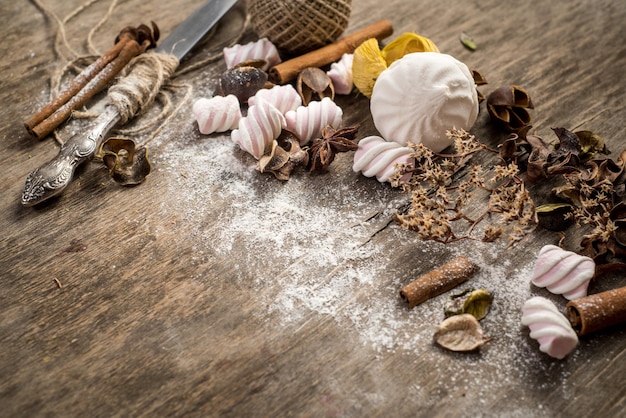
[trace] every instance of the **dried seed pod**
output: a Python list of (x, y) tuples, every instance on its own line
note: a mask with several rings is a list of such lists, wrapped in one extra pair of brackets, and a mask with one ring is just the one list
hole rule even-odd
[(489, 312), (493, 299), (493, 294), (488, 290), (482, 289), (473, 290), (469, 289), (460, 294), (451, 296), (452, 302), (445, 308), (444, 313), (446, 317), (467, 313), (473, 315), (478, 320), (483, 319)]
[(100, 149), (103, 161), (109, 170), (109, 175), (118, 183), (122, 185), (135, 185), (143, 182), (146, 176), (150, 173), (151, 167), (147, 157), (147, 151), (145, 147), (136, 148), (134, 143), (131, 139), (112, 137), (103, 143)]
[(271, 151), (267, 154), (263, 155), (259, 160), (259, 168), (260, 172), (272, 172), (278, 180), (289, 180), (290, 175), (297, 166), (301, 165), (306, 166), (308, 162), (308, 153), (300, 147), (298, 138), (292, 133), (284, 129), (277, 139), (273, 141)]
[(219, 88), (222, 95), (226, 96), (232, 94), (236, 96), (240, 103), (244, 103), (259, 90), (265, 86), (268, 80), (267, 73), (256, 67), (249, 65), (235, 67), (224, 72), (219, 81)]
[[(472, 76), (477, 87), (483, 85), (488, 84), (487, 80), (486, 79), (479, 71), (472, 69), (471, 70)], [(485, 100), (485, 96), (481, 92), (477, 90), (477, 92), (479, 103), (481, 103)]]
[(443, 321), (435, 333), (433, 338), (436, 343), (449, 350), (463, 352), (476, 350), (490, 340), (485, 338), (481, 327), (477, 319), (471, 314), (453, 315)]
[(517, 132), (531, 124), (531, 117), (527, 109), (534, 108), (529, 94), (521, 87), (512, 85), (514, 86), (503, 86), (493, 91), (487, 98), (487, 109), (492, 119), (508, 131)]
[(304, 107), (314, 100), (321, 100), (326, 97), (330, 97), (333, 101), (335, 92), (333, 84), (328, 74), (319, 68), (313, 67), (308, 67), (301, 71), (297, 78), (297, 82), (296, 84), (297, 90), (301, 97)]

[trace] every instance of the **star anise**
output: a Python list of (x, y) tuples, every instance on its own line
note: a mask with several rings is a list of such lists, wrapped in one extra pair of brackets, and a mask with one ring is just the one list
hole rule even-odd
[(329, 125), (322, 130), (322, 138), (316, 138), (308, 149), (309, 157), (309, 168), (311, 172), (316, 171), (325, 171), (335, 158), (336, 153), (351, 151), (355, 150), (359, 147), (354, 140), (357, 134), (359, 127), (358, 125), (342, 128), (338, 130)]

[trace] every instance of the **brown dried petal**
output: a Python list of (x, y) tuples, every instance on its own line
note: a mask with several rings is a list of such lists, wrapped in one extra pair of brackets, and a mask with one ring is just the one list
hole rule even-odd
[(476, 85), (478, 86), (488, 84), (486, 79), (479, 71), (472, 69), (471, 72), (472, 72), (472, 76)]
[(575, 155), (579, 155), (582, 149), (578, 136), (572, 132), (564, 128), (559, 127), (557, 128), (552, 128), (559, 140), (559, 144), (555, 151), (549, 156), (549, 160), (553, 161), (569, 153), (571, 153)]
[(488, 97), (488, 103), (495, 106), (506, 106), (528, 108), (533, 108), (533, 105), (529, 95), (522, 87), (516, 86), (502, 86), (490, 93)]
[(433, 337), (435, 342), (444, 348), (453, 351), (463, 352), (476, 350), (490, 340), (484, 338), (482, 329), (477, 319), (472, 314), (461, 314), (452, 316), (444, 320), (440, 325)]
[(136, 148), (134, 141), (124, 138), (110, 138), (101, 145), (102, 160), (109, 170), (109, 175), (118, 183), (122, 185), (134, 185), (142, 183), (150, 172), (151, 168), (145, 147)]
[(517, 137), (514, 133), (513, 136), (508, 137), (500, 146), (499, 154), (502, 159), (506, 161), (513, 160), (518, 156), (517, 151)]
[(289, 179), (290, 175), (297, 166), (302, 165), (306, 166), (308, 163), (308, 153), (300, 148), (299, 141), (296, 136), (287, 130), (283, 130), (277, 140), (274, 139), (270, 153), (263, 156), (259, 159), (259, 170), (262, 172), (272, 172), (277, 179), (285, 181)]
[(314, 100), (320, 100), (326, 97), (328, 97), (334, 100), (334, 86), (329, 76), (324, 71), (319, 68), (313, 67), (307, 67), (298, 74), (296, 86), (299, 93), (305, 106)]

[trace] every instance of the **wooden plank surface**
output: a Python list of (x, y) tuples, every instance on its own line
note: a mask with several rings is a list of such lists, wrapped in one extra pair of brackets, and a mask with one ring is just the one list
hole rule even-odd
[[(316, 176), (300, 170), (285, 184), (256, 171), (254, 160), (235, 148), (227, 135), (201, 136), (190, 112), (192, 99), (213, 95), (215, 78), (225, 67), (221, 60), (176, 78), (172, 93), (177, 104), (188, 90), (192, 96), (148, 144), (153, 170), (143, 185), (124, 189), (110, 180), (103, 164), (94, 161), (77, 171), (75, 180), (61, 197), (34, 208), (22, 208), (19, 199), (27, 173), (57, 154), (58, 143), (30, 139), (20, 123), (48, 100), (50, 79), (64, 63), (54, 52), (56, 21), (31, 2), (3, 2), (0, 53), (1, 139), (0, 228), (3, 232), (0, 256), (0, 416), (619, 416), (626, 407), (626, 331), (623, 326), (585, 338), (573, 354), (561, 362), (543, 355), (520, 322), (520, 307), (529, 296), (546, 294), (528, 283), (535, 256), (542, 245), (559, 241), (555, 234), (538, 229), (516, 246), (460, 242), (446, 245), (424, 242), (391, 221), (394, 213), (407, 199), (398, 191), (352, 171), (352, 154), (340, 154), (328, 173)], [(534, 127), (548, 138), (552, 126), (596, 131), (615, 153), (626, 146), (626, 125), (623, 72), (626, 67), (626, 3), (610, 1), (501, 2), (496, 0), (419, 2), (355, 0), (348, 33), (382, 18), (392, 20), (395, 35), (411, 30), (430, 37), (441, 49), (481, 71), (490, 82), (482, 91), (508, 84), (522, 85), (532, 94)], [(443, 317), (444, 295), (408, 311), (397, 294), (402, 285), (459, 254), (471, 256), (481, 268), (471, 285), (495, 291), (494, 307), (482, 327), (493, 340), (475, 354), (452, 354), (432, 344), (432, 333)], [(92, 36), (96, 49), (105, 51), (123, 26), (156, 21), (165, 35), (202, 2), (141, 2), (132, 0), (113, 3), (110, 20)], [(80, 54), (87, 54), (86, 33), (106, 14), (112, 2), (96, 1), (67, 22), (67, 40)], [(360, 137), (375, 134), (366, 97), (355, 95), (339, 98), (346, 124), (361, 124)], [(243, 7), (242, 3), (225, 20), (213, 39), (202, 44), (182, 67), (203, 58), (240, 29)], [(483, 107), (472, 133), (494, 147), (505, 135), (493, 127)], [(44, 1), (61, 20), (82, 3)], [(470, 33), (480, 47), (472, 53), (459, 43), (460, 32)], [(58, 131), (63, 138), (84, 127), (86, 120), (74, 120)], [(625, 285), (623, 276), (598, 284), (593, 290)], [(136, 122), (139, 126), (154, 119), (155, 109)], [(146, 141), (156, 126), (134, 137)], [(242, 41), (256, 39), (250, 29)]]

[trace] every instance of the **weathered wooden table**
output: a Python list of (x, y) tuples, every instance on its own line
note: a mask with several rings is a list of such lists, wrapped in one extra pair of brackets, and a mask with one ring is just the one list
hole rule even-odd
[[(94, 161), (77, 170), (76, 179), (60, 197), (34, 208), (21, 207), (20, 196), (26, 174), (55, 155), (59, 145), (51, 138), (40, 142), (29, 137), (21, 123), (49, 99), (50, 79), (65, 62), (53, 51), (58, 23), (32, 2), (1, 2), (2, 25), (0, 29), (1, 166), (0, 339), (0, 416), (619, 416), (626, 407), (626, 329), (620, 327), (581, 339), (579, 348), (562, 362), (543, 355), (520, 322), (520, 307), (529, 296), (547, 294), (528, 283), (537, 250), (559, 237), (539, 228), (515, 246), (461, 242), (447, 245), (422, 241), (392, 221), (394, 211), (407, 200), (398, 190), (352, 171), (352, 153), (340, 154), (327, 174), (313, 175), (299, 170), (287, 183), (258, 172), (251, 158), (234, 147), (227, 134), (200, 135), (190, 110), (192, 99), (213, 95), (215, 78), (225, 67), (221, 60), (176, 78), (170, 91), (177, 105), (188, 90), (192, 96), (148, 145), (153, 169), (144, 184), (127, 189), (111, 181), (103, 164)], [(430, 37), (441, 49), (481, 71), (490, 83), (482, 91), (509, 84), (524, 86), (534, 99), (534, 129), (550, 139), (555, 126), (596, 131), (616, 153), (625, 146), (626, 3), (611, 1), (502, 2), (497, 0), (420, 2), (355, 0), (348, 33), (382, 18), (392, 20), (396, 35), (410, 30)], [(492, 341), (475, 354), (450, 353), (433, 344), (432, 335), (443, 316), (444, 295), (408, 310), (397, 294), (402, 285), (458, 254), (468, 254), (481, 268), (470, 284), (494, 291), (494, 307), (481, 325)], [(98, 51), (107, 50), (121, 27), (156, 21), (165, 35), (202, 2), (189, 0), (180, 2), (94, 1), (73, 18), (69, 16), (82, 2), (49, 1), (41, 2), (65, 22), (68, 43), (80, 54), (87, 54), (86, 35), (113, 6), (110, 18), (91, 38)], [(354, 95), (337, 98), (348, 124), (361, 124), (360, 137), (375, 134), (366, 97)], [(202, 44), (182, 67), (204, 57), (240, 29), (243, 5), (228, 15), (213, 39)], [(492, 125), (483, 107), (472, 133), (494, 146), (506, 136)], [(64, 138), (86, 126), (87, 120), (74, 120), (58, 131)], [(475, 53), (464, 48), (458, 38), (465, 31), (479, 44)], [(625, 285), (620, 277), (605, 287)], [(256, 39), (250, 29), (241, 41)], [(151, 122), (149, 114), (136, 123)], [(145, 140), (151, 132), (136, 135)]]

